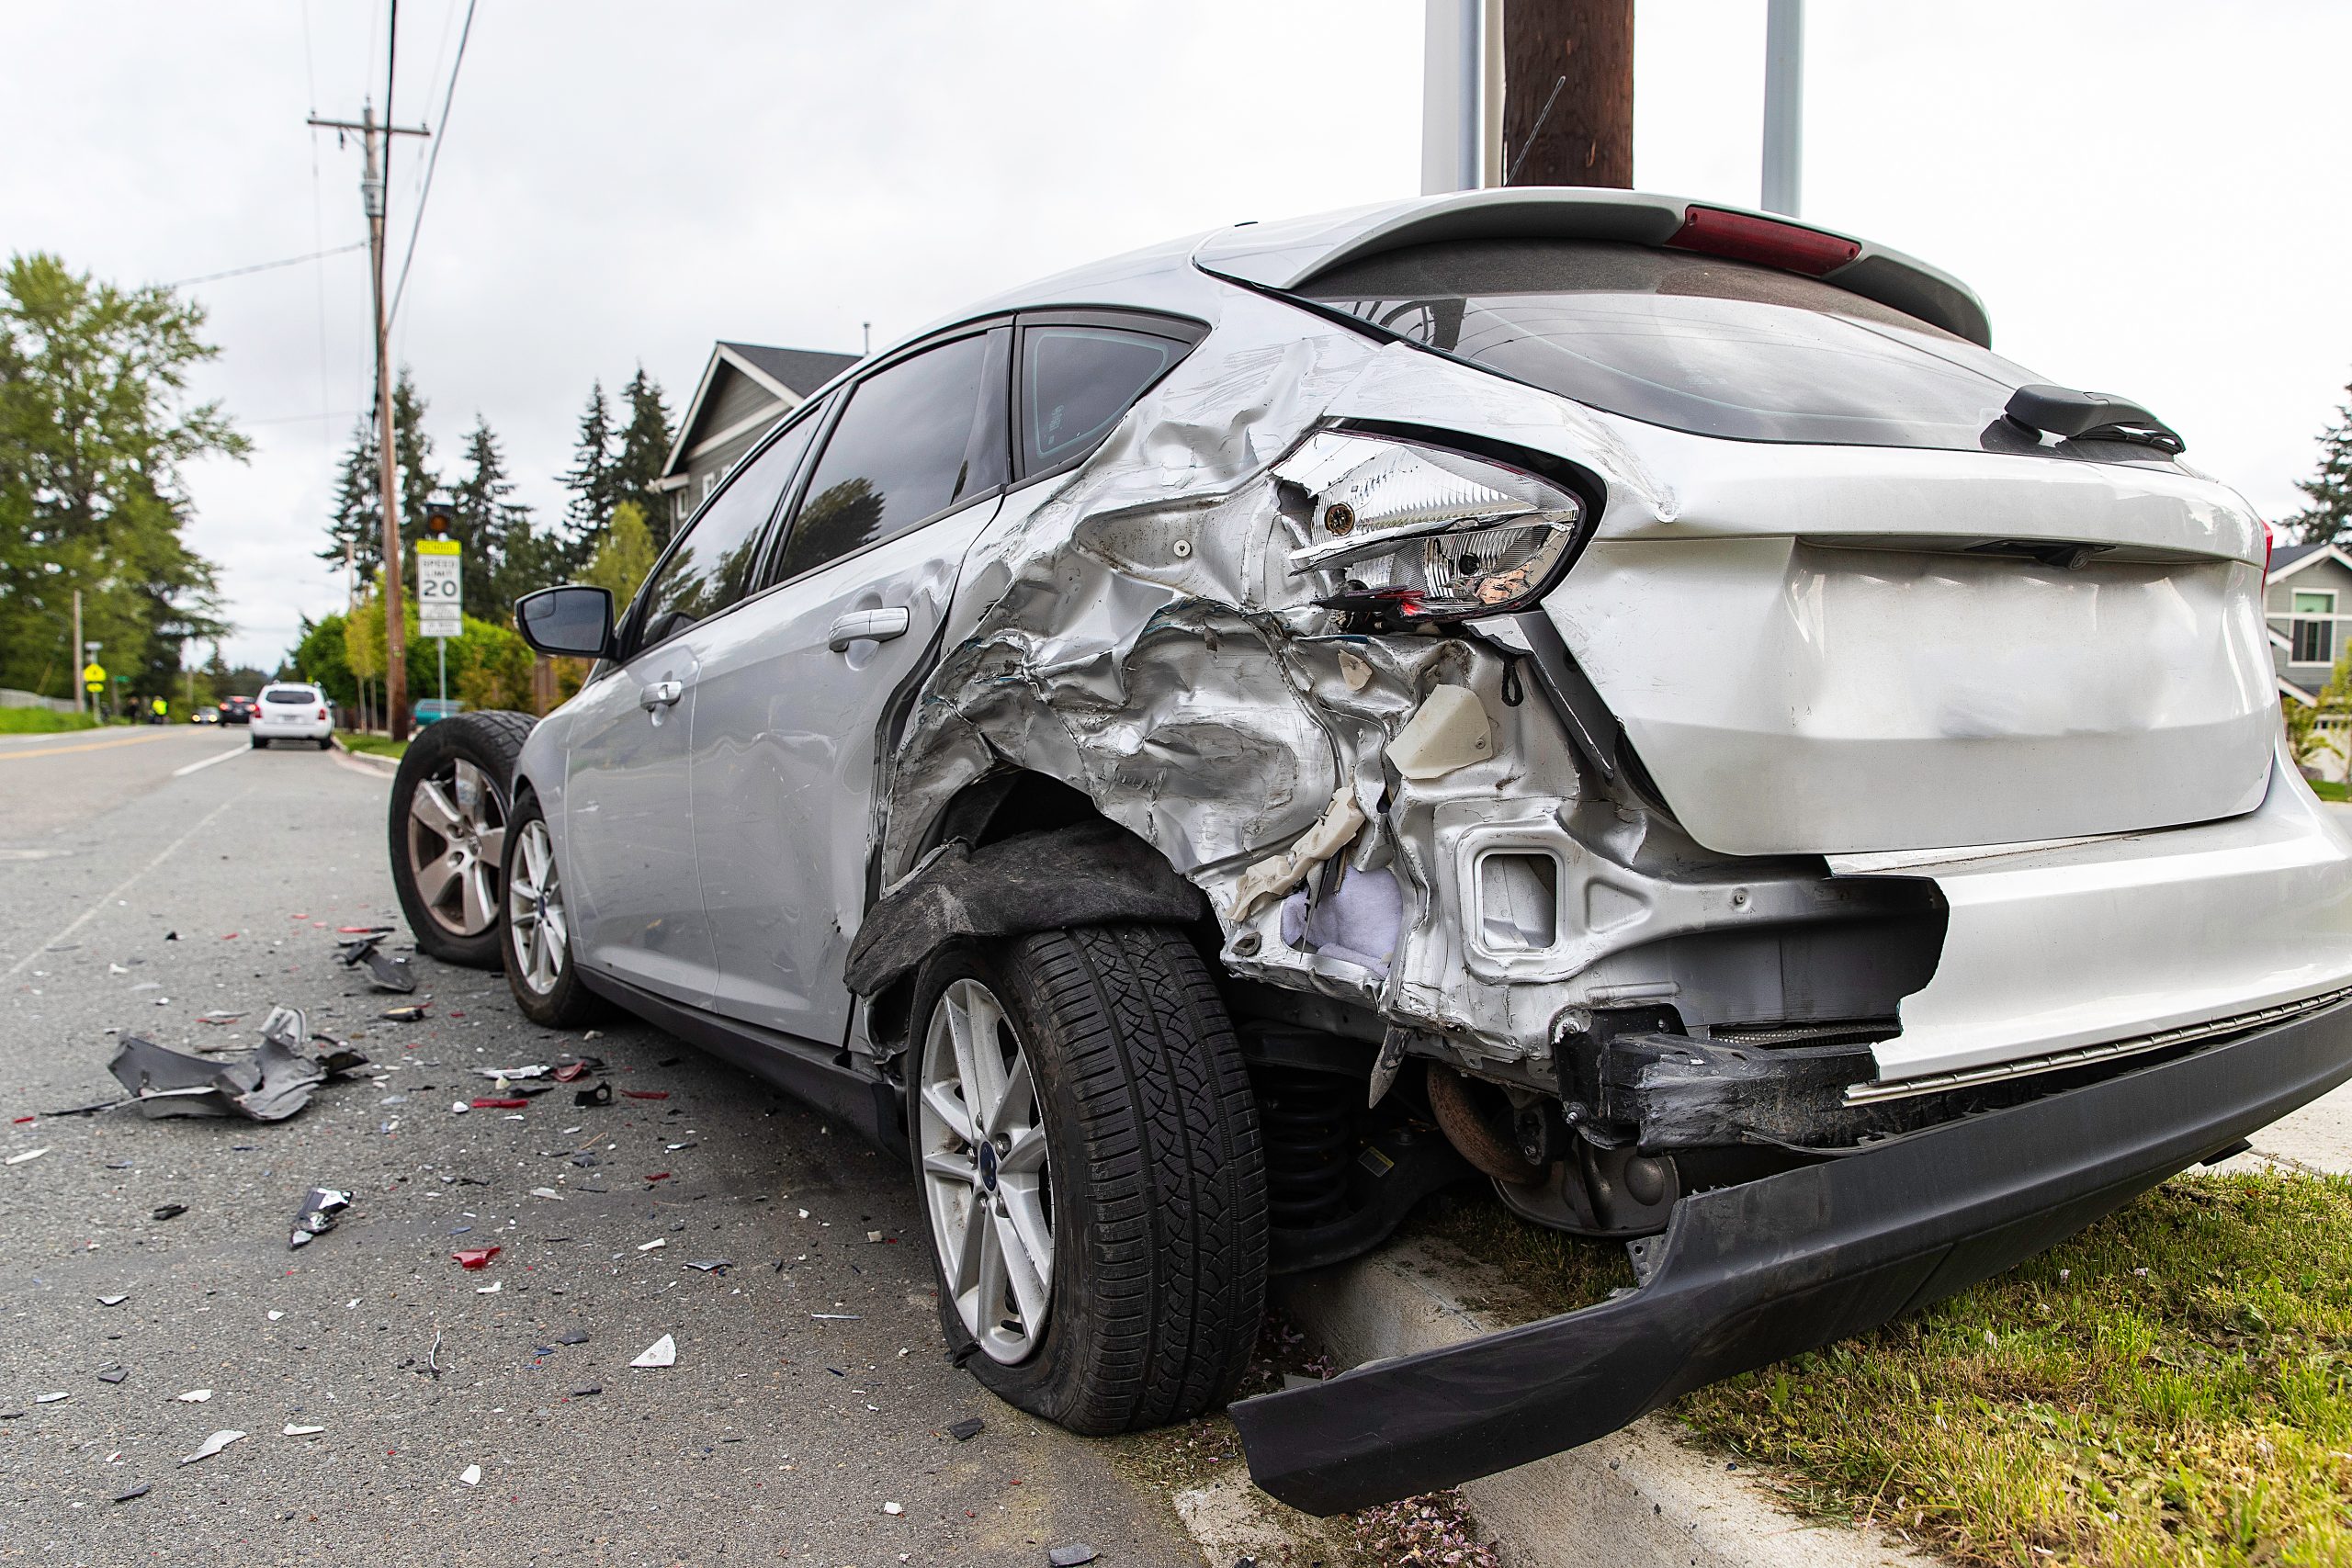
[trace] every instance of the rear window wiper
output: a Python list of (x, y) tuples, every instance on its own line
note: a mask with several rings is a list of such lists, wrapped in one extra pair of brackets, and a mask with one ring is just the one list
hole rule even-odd
[(2117, 441), (2150, 446), (2175, 456), (2186, 450), (2183, 438), (2145, 409), (2121, 398), (2045, 384), (2030, 384), (2017, 388), (2004, 410), (2007, 420), (2031, 434), (2048, 433), (2064, 439)]

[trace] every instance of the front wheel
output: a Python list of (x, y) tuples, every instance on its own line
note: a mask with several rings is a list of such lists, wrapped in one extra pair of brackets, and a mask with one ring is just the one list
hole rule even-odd
[(1204, 962), (1181, 931), (1126, 925), (1050, 931), (993, 944), (956, 944), (926, 963), (916, 986), (909, 1126), (922, 1212), (933, 1244), (943, 1328), (956, 1357), (1000, 1398), (1082, 1434), (1106, 1434), (1187, 1419), (1224, 1402), (1247, 1366), (1262, 1314), (1267, 1251), (1265, 1193), (1257, 1114), (1237, 1040)]
[(395, 891), (419, 950), (445, 962), (481, 969), (500, 966), (500, 889), (510, 790), (516, 761), (536, 720), (520, 713), (487, 711), (458, 715), (420, 728), (405, 749), (390, 791), (389, 832)]
[(505, 840), (500, 952), (511, 991), (523, 1013), (536, 1023), (553, 1028), (569, 1028), (590, 1020), (596, 1012), (594, 998), (579, 982), (573, 960), (571, 919), (551, 838), (536, 794), (525, 794), (515, 804)]

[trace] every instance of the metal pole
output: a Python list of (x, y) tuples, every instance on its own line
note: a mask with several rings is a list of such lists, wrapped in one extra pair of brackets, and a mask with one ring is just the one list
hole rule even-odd
[(81, 672), (88, 661), (88, 655), (84, 643), (81, 590), (74, 590), (73, 604), (74, 627), (74, 657), (84, 660), (84, 664), (72, 666), (76, 705), (75, 710), (77, 716), (85, 712), (91, 705), (85, 703), (85, 694)]
[(385, 675), (387, 720), (390, 739), (407, 739), (409, 716), (405, 674), (405, 635), (403, 606), (403, 566), (397, 485), (396, 434), (384, 294), (386, 206), (382, 151), (389, 141), (389, 133), (379, 133), (369, 107), (364, 107), (362, 119), (366, 156), (363, 193), (369, 233), (379, 433), (379, 479), (387, 656)]
[(1766, 48), (1765, 97), (1760, 206), (1767, 210), (1792, 217), (1799, 214), (1801, 191), (1803, 83), (1803, 0), (1769, 0)]
[(443, 703), (447, 703), (446, 637), (435, 637), (438, 671), (438, 697)]

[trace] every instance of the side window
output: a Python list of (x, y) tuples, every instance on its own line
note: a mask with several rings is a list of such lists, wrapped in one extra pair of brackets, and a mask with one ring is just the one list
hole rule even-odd
[(786, 485), (809, 445), (820, 421), (813, 413), (740, 468), (695, 519), (642, 590), (635, 648), (645, 649), (666, 639), (741, 600), (752, 584), (764, 530)]
[(1137, 397), (1186, 351), (1183, 344), (1142, 333), (1083, 325), (1048, 325), (1025, 328), (1023, 339), (1021, 424), (1025, 470), (1034, 472), (1053, 468), (1084, 454), (1102, 439)]
[(1007, 455), (1001, 412), (1004, 403), (1000, 347), (1009, 334), (1001, 329), (949, 342), (890, 367), (856, 384), (810, 479), (785, 547), (777, 576), (783, 581), (913, 527), (974, 496), (1007, 482)]

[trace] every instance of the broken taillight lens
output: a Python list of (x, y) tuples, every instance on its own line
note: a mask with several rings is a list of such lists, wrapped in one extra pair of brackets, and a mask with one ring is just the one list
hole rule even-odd
[(1327, 607), (1395, 626), (1462, 620), (1511, 613), (1534, 602), (1564, 570), (1582, 534), (1587, 511), (1580, 498), (1548, 480), (1498, 462), (1394, 437), (1328, 431), (1317, 434), (1273, 469), (1277, 478), (1306, 493), (1309, 505), (1305, 544), (1289, 555), (1293, 575), (1319, 575), (1327, 585), (1317, 600)]

